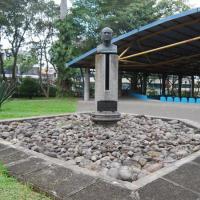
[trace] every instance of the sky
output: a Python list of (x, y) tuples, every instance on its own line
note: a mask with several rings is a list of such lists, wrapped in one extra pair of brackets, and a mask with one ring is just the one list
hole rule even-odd
[[(189, 5), (193, 8), (198, 7), (200, 7), (200, 0), (188, 0)], [(70, 0), (66, 0), (68, 1), (68, 6), (71, 7), (71, 5), (72, 5)], [(60, 1), (62, 0), (53, 0), (58, 4), (60, 4)], [(111, 1), (112, 1), (113, 0), (111, 0)]]
[(194, 8), (196, 7), (200, 7), (200, 0), (190, 0), (188, 1), (190, 5)]

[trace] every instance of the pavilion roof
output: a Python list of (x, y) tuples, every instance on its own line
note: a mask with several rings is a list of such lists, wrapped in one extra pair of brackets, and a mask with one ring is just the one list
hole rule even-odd
[[(163, 73), (172, 74), (195, 75), (200, 75), (200, 8), (196, 8), (185, 12), (164, 18), (119, 36), (113, 39), (112, 42), (118, 46), (119, 60), (119, 66), (121, 70), (149, 73)], [(94, 68), (94, 64), (96, 49), (95, 48), (68, 62), (66, 65), (70, 67), (78, 67), (83, 68), (87, 67)]]

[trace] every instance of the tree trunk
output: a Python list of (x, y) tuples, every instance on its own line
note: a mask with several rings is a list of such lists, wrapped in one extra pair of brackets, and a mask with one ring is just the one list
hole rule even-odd
[(14, 59), (12, 69), (12, 80), (15, 81), (16, 81), (16, 74), (17, 60), (17, 53), (14, 53), (13, 55)]
[(0, 54), (0, 68), (3, 80), (6, 80), (5, 74), (4, 67), (3, 57), (1, 53)]
[(45, 94), (46, 98), (49, 98), (49, 87), (50, 89), (49, 77), (48, 73), (49, 69), (49, 61), (48, 61), (46, 49), (47, 49), (46, 46), (45, 44), (44, 54), (47, 65), (46, 74), (46, 85), (47, 89), (46, 87), (46, 93), (45, 91), (46, 95)]

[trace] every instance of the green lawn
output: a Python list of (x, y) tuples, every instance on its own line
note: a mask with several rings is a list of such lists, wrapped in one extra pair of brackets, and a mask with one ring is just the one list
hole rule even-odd
[(16, 99), (12, 100), (9, 102), (5, 103), (0, 111), (0, 119), (18, 118), (22, 117), (26, 117), (44, 115), (60, 114), (68, 112), (75, 112), (77, 103), (76, 99), (72, 98), (63, 98), (59, 99), (57, 98), (54, 98), (50, 99), (34, 99), (36, 100)]
[(14, 178), (8, 176), (7, 173), (6, 169), (0, 164), (0, 199), (3, 200), (49, 200), (51, 199), (42, 194), (37, 193), (32, 191), (30, 187), (23, 185), (15, 180)]

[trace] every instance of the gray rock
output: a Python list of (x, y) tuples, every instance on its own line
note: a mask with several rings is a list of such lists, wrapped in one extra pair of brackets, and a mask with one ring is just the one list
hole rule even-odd
[(83, 161), (84, 157), (80, 156), (82, 157), (76, 157), (75, 159), (75, 163), (78, 164), (79, 164)]
[(62, 129), (69, 130), (69, 129), (73, 129), (73, 125), (71, 124), (67, 124), (69, 125), (62, 126)]
[(119, 177), (119, 172), (118, 168), (111, 168), (107, 171), (107, 175), (113, 178), (118, 179)]
[(144, 158), (140, 158), (138, 162), (142, 167), (146, 165), (147, 161), (148, 160)]
[(94, 163), (97, 159), (97, 157), (96, 156), (92, 156), (91, 159)]
[(126, 166), (121, 166), (123, 167), (120, 167), (118, 171), (119, 175), (119, 179), (123, 180), (124, 181), (132, 181), (133, 179), (133, 171), (130, 167)]
[(185, 150), (179, 150), (176, 152), (175, 153), (178, 159), (180, 159), (188, 155), (188, 152)]
[(134, 153), (135, 152), (130, 151), (127, 153), (129, 157), (133, 157)]
[(48, 152), (44, 154), (48, 156), (50, 157), (57, 158), (57, 154), (53, 152)]
[(8, 132), (4, 132), (0, 134), (2, 138), (3, 139), (7, 139), (10, 135), (10, 133)]
[(150, 164), (146, 166), (145, 166), (144, 170), (146, 170), (148, 172), (152, 173), (162, 168), (163, 167), (163, 163), (156, 163), (154, 164)]
[(199, 151), (200, 149), (200, 145), (197, 145), (199, 146), (195, 146), (193, 149), (193, 152)]
[(41, 150), (41, 148), (37, 146), (32, 146), (34, 147), (30, 147), (32, 148), (30, 149), (36, 152), (40, 152)]
[(33, 134), (33, 132), (29, 131), (28, 131), (24, 133), (24, 136), (27, 137), (31, 137)]
[(120, 141), (124, 141), (126, 139), (126, 135), (120, 135), (117, 139)]

